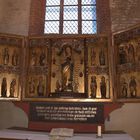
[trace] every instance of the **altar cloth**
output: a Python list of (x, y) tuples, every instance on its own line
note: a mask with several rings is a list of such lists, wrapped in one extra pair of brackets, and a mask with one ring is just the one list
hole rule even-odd
[[(30, 140), (49, 140), (49, 134), (48, 132), (44, 132), (32, 131), (19, 130), (3, 129), (5, 130), (0, 130), (0, 138), (9, 138), (13, 139)], [(96, 138), (96, 134), (83, 134), (83, 133), (81, 134), (77, 133), (79, 134), (74, 134), (74, 136), (72, 137), (68, 137), (64, 139), (67, 140), (133, 140), (135, 139), (130, 136), (131, 135), (126, 134), (122, 133), (124, 134), (102, 134), (103, 137), (101, 138)]]

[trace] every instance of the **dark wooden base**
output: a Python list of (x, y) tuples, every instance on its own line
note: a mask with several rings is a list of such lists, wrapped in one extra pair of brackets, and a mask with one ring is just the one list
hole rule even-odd
[[(29, 122), (29, 130), (36, 130), (45, 131), (43, 130), (50, 132), (52, 128), (69, 128), (74, 129), (74, 132), (81, 133), (93, 133), (97, 131), (97, 126), (99, 125), (95, 124), (91, 124), (77, 123), (65, 123), (59, 122), (61, 123), (57, 122), (59, 123), (50, 123), (46, 122), (48, 123), (42, 122)], [(104, 131), (104, 124), (100, 125), (102, 126), (102, 130)]]
[[(67, 122), (69, 123), (61, 122), (39, 122), (29, 121), (28, 129), (30, 130), (43, 131), (48, 131), (48, 132), (53, 128), (70, 128), (74, 129), (74, 132), (90, 133), (94, 133), (97, 132), (97, 127), (98, 125), (102, 126), (102, 131), (105, 132), (105, 126), (103, 122), (103, 124), (87, 123), (71, 123)], [(104, 121), (107, 118), (109, 118), (109, 114), (113, 111), (121, 107), (122, 107), (123, 104), (121, 103), (103, 103), (104, 105)], [(28, 102), (13, 102), (15, 105), (24, 110), (28, 117), (29, 118), (30, 107), (30, 103)]]

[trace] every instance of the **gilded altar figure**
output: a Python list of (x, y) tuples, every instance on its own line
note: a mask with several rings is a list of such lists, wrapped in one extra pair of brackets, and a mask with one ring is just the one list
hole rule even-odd
[(121, 86), (120, 84), (121, 88), (121, 93), (120, 97), (123, 98), (127, 98), (128, 94), (127, 96), (128, 92), (128, 85), (124, 77), (123, 79), (122, 77), (121, 82)]
[(73, 91), (73, 84), (72, 86), (73, 78), (73, 69), (74, 65), (72, 61), (72, 48), (70, 46), (66, 46), (64, 52), (65, 58), (64, 63), (61, 64), (62, 70), (62, 90), (67, 91)]
[(99, 59), (100, 65), (105, 65), (105, 53), (103, 49), (101, 49), (99, 53)]
[(30, 81), (29, 82), (29, 96), (34, 96), (35, 94), (35, 80), (31, 77)]
[(14, 97), (16, 85), (16, 79), (13, 79), (11, 83), (10, 84), (10, 96), (8, 97)]
[(106, 86), (105, 77), (103, 75), (101, 78), (100, 86), (101, 98), (106, 98)]
[(31, 55), (31, 66), (35, 66), (37, 62), (37, 55), (36, 50), (33, 49)]
[(7, 97), (7, 80), (5, 76), (2, 81), (1, 90), (1, 97)]
[(93, 98), (96, 98), (97, 87), (96, 76), (92, 76), (91, 79), (90, 87), (91, 93), (91, 95), (89, 95)]
[(95, 65), (96, 63), (95, 59), (96, 61), (96, 53), (94, 49), (95, 48), (91, 48), (91, 66)]
[(43, 77), (41, 76), (40, 75), (39, 80), (37, 87), (37, 92), (38, 96), (44, 96), (44, 91), (45, 89), (43, 81)]
[(12, 58), (12, 64), (13, 66), (17, 66), (18, 65), (18, 61), (19, 57), (17, 52), (16, 49), (13, 51)]
[(123, 46), (122, 45), (119, 49), (119, 62), (120, 64), (124, 64), (127, 63), (127, 54)]
[(4, 48), (3, 57), (3, 63), (4, 65), (8, 65), (9, 61), (9, 53), (8, 48)]
[(44, 66), (45, 64), (46, 55), (45, 54), (45, 50), (42, 50), (42, 51), (39, 58), (39, 62), (40, 66)]
[(137, 84), (134, 76), (131, 76), (131, 79), (129, 83), (130, 94), (132, 98), (136, 97), (137, 95)]
[(129, 44), (128, 47), (128, 60), (130, 63), (135, 62), (135, 53), (133, 44)]

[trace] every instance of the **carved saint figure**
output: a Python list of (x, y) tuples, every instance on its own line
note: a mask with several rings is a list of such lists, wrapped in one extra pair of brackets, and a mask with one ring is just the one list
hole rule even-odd
[(101, 49), (99, 53), (99, 59), (100, 65), (105, 65), (105, 54), (103, 49)]
[(33, 48), (31, 55), (31, 66), (35, 66), (37, 62), (37, 54), (35, 50)]
[(8, 48), (4, 48), (3, 57), (3, 63), (4, 65), (8, 65), (9, 61), (9, 55)]
[(31, 76), (31, 80), (29, 82), (29, 96), (34, 96), (35, 94), (35, 81)]
[(72, 84), (73, 78), (73, 69), (74, 65), (71, 59), (72, 51), (70, 46), (67, 46), (65, 49), (65, 53), (64, 51), (65, 55), (65, 59), (64, 63), (62, 63), (61, 67), (62, 65), (62, 90), (67, 91), (67, 90), (71, 90), (72, 92), (73, 88)]
[(130, 93), (131, 97), (136, 97), (137, 95), (137, 84), (134, 76), (131, 76), (131, 81), (130, 79), (129, 85)]
[(131, 44), (129, 44), (128, 47), (128, 61), (132, 63), (133, 62), (135, 61), (135, 57), (134, 46)]
[(103, 75), (101, 78), (100, 86), (101, 98), (106, 98), (106, 86), (105, 77)]
[(93, 47), (92, 49), (91, 47), (91, 65), (95, 65), (96, 64), (95, 60), (96, 58), (96, 54)]
[(45, 56), (45, 51), (42, 51), (39, 58), (39, 62), (40, 66), (44, 66), (45, 64), (46, 54)]
[(127, 55), (125, 49), (124, 51), (124, 47), (120, 47), (119, 50), (119, 62), (120, 64), (124, 64), (127, 63)]
[(7, 97), (7, 80), (5, 76), (2, 81), (1, 90), (1, 97)]
[(39, 78), (38, 87), (37, 85), (37, 90), (38, 96), (44, 96), (44, 92), (45, 88), (43, 82), (43, 77), (40, 76)]
[(127, 92), (128, 84), (126, 82), (125, 78), (122, 78), (121, 81), (121, 98), (127, 98), (127, 94), (128, 90)]
[(17, 66), (18, 64), (18, 58), (19, 60), (18, 56), (19, 58), (17, 51), (15, 49), (12, 56), (12, 64), (13, 66)]
[(11, 83), (10, 84), (10, 96), (8, 97), (14, 97), (15, 90), (16, 86), (16, 79), (13, 79)]
[(96, 76), (92, 76), (91, 79), (90, 88), (91, 92), (91, 96), (92, 98), (96, 98), (97, 84), (96, 80)]

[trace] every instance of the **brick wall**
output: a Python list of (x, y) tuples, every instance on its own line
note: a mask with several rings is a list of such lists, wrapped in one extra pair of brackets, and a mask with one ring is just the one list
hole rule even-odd
[(112, 27), (112, 31), (115, 32), (113, 31), (118, 31), (124, 29), (125, 29), (134, 25), (140, 23), (140, 0), (110, 0), (111, 15)]
[[(32, 0), (31, 5), (30, 17), (29, 30), (29, 35), (39, 35), (44, 34), (44, 24), (45, 12), (45, 8), (46, 0)], [(110, 32), (111, 30), (110, 12), (109, 1), (110, 0), (97, 0), (97, 15), (98, 29), (98, 33), (103, 33)]]
[(29, 30), (29, 35), (40, 35), (44, 34), (44, 26), (45, 12), (45, 8), (46, 0), (31, 0), (31, 4), (30, 15)]
[(111, 31), (111, 24), (110, 13), (109, 0), (96, 0), (97, 4), (97, 23), (98, 33), (110, 33)]
[[(0, 0), (0, 32), (3, 33), (10, 33), (24, 35), (40, 35), (44, 33), (44, 28), (45, 8), (45, 4), (46, 0)], [(110, 28), (111, 28), (113, 32), (116, 31), (120, 30), (125, 29), (138, 23), (140, 23), (140, 0), (97, 0), (97, 15), (98, 29), (98, 33), (103, 33), (110, 32)], [(110, 16), (111, 14), (111, 18), (110, 20)], [(112, 24), (112, 29), (111, 27)]]
[(8, 33), (20, 35), (28, 35), (28, 28), (29, 18), (30, 4), (30, 0), (0, 0), (0, 33)]

